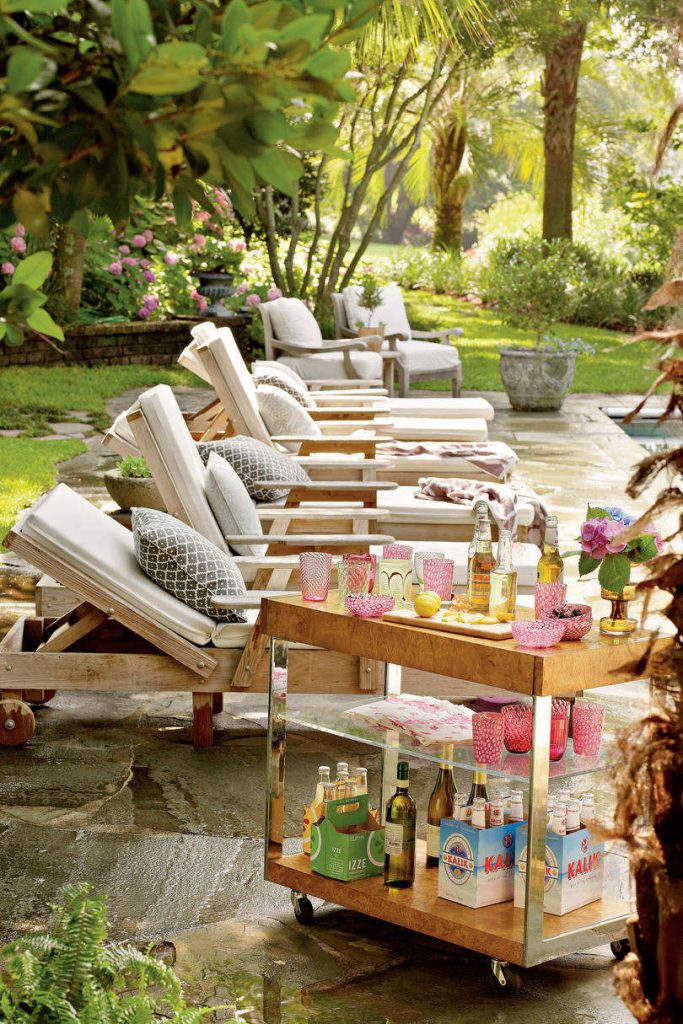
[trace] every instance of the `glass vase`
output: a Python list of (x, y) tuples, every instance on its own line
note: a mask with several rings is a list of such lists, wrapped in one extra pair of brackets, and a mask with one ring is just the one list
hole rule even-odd
[(629, 602), (635, 598), (635, 585), (627, 584), (621, 592), (615, 592), (604, 589), (601, 590), (601, 597), (611, 602), (610, 614), (600, 618), (600, 632), (605, 635), (614, 636), (627, 636), (637, 628), (637, 620), (629, 616)]

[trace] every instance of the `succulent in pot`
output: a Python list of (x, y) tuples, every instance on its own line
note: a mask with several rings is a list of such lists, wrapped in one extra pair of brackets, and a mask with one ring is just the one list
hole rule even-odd
[(144, 507), (165, 511), (166, 507), (145, 460), (139, 456), (125, 456), (115, 468), (104, 472), (104, 481), (109, 495), (123, 512), (135, 507)]

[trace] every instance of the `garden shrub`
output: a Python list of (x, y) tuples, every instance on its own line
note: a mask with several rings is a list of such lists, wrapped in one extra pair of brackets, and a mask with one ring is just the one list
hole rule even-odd
[(403, 288), (410, 290), (420, 288), (432, 291), (438, 294), (464, 294), (468, 289), (468, 271), (466, 262), (460, 252), (446, 250), (434, 252), (424, 249), (406, 247), (405, 251), (391, 260), (389, 265), (391, 277)]

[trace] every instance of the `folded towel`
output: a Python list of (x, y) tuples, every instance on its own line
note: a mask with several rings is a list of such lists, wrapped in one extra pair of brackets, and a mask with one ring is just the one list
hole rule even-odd
[(418, 480), (417, 498), (436, 501), (450, 501), (456, 504), (471, 507), (480, 501), (487, 503), (490, 514), (499, 527), (508, 528), (515, 537), (518, 504), (522, 501), (532, 504), (534, 511), (534, 519), (528, 530), (528, 541), (542, 547), (545, 534), (545, 526), (547, 515), (547, 508), (538, 495), (527, 484), (516, 482), (503, 484), (457, 478), (443, 478), (425, 477)]
[(390, 441), (377, 446), (377, 455), (402, 456), (412, 456), (427, 455), (437, 458), (459, 457), (467, 461), (477, 468), (503, 481), (516, 465), (518, 458), (509, 446), (501, 442), (434, 442), (416, 443), (396, 441)]

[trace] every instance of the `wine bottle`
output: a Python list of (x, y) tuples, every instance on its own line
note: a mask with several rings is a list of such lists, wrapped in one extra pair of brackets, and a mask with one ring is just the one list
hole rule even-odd
[(556, 516), (548, 516), (546, 522), (543, 551), (537, 566), (537, 581), (543, 583), (562, 582), (564, 575), (564, 562), (559, 553), (558, 528), (558, 521)]
[(388, 802), (386, 807), (384, 885), (396, 888), (404, 888), (413, 885), (415, 874), (415, 851), (416, 805), (408, 793), (409, 777), (409, 762), (400, 761), (397, 768), (397, 790)]
[(489, 798), (487, 786), (487, 779), (486, 772), (481, 770), (474, 770), (471, 789), (468, 799), (468, 805), (472, 805), (475, 798), (482, 797), (488, 802)]
[[(451, 765), (445, 760), (440, 764), (439, 773), (428, 803), (427, 846), (426, 863), (428, 867), (438, 867), (440, 859), (440, 824), (442, 818), (452, 818), (454, 814), (454, 798), (457, 791)], [(452, 758), (452, 746), (443, 746), (443, 758), (448, 759)]]

